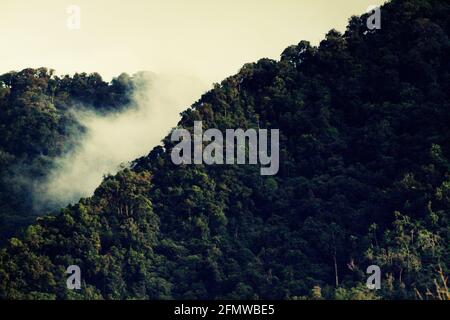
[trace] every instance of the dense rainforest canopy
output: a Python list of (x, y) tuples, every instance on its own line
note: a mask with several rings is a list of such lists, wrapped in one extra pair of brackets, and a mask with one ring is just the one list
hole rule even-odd
[[(276, 176), (260, 176), (259, 166), (249, 165), (174, 165), (169, 157), (173, 144), (168, 137), (147, 156), (133, 162), (133, 166), (105, 179), (92, 196), (62, 210), (59, 214), (40, 217), (20, 235), (9, 239), (0, 252), (0, 297), (34, 299), (214, 299), (219, 298), (312, 299), (448, 299), (444, 276), (449, 275), (450, 151), (450, 2), (443, 0), (393, 0), (382, 7), (382, 29), (369, 31), (366, 26), (367, 15), (351, 18), (344, 34), (331, 30), (317, 48), (304, 41), (283, 51), (280, 61), (265, 59), (244, 66), (239, 73), (226, 79), (204, 95), (189, 109), (183, 112), (179, 127), (192, 129), (194, 121), (202, 119), (204, 128), (280, 128), (280, 170)], [(52, 81), (42, 81), (42, 88), (30, 98), (19, 96), (18, 113), (40, 101), (48, 120), (40, 128), (28, 123), (30, 139), (19, 127), (6, 138), (2, 134), (10, 121), (29, 121), (12, 115), (10, 120), (1, 120), (2, 155), (14, 151), (47, 153), (39, 149), (55, 136), (63, 135), (51, 96)], [(83, 89), (74, 96), (96, 100), (101, 107), (113, 106), (114, 87), (103, 85), (91, 91)], [(366, 288), (366, 267), (376, 264), (382, 271), (382, 290), (372, 291)], [(66, 267), (76, 264), (82, 269), (82, 290), (66, 289)], [(10, 86), (3, 75), (0, 105), (2, 110), (9, 107)], [(96, 92), (102, 88), (107, 92), (106, 97)]]

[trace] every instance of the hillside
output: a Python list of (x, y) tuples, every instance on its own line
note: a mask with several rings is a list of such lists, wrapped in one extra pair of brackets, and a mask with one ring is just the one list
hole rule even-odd
[[(173, 145), (169, 136), (147, 156), (136, 160), (131, 167), (105, 179), (93, 196), (61, 210), (59, 215), (41, 217), (20, 236), (10, 239), (0, 252), (0, 297), (11, 299), (215, 299), (219, 298), (250, 299), (408, 299), (413, 298), (438, 299), (448, 295), (440, 276), (450, 274), (449, 248), (450, 176), (450, 4), (443, 0), (390, 1), (382, 9), (382, 29), (370, 31), (366, 28), (366, 16), (352, 17), (344, 34), (331, 30), (317, 48), (304, 41), (283, 51), (280, 61), (265, 59), (243, 66), (239, 73), (226, 79), (204, 95), (189, 109), (184, 112), (178, 126), (192, 130), (194, 121), (202, 119), (204, 128), (275, 128), (280, 130), (280, 170), (276, 176), (261, 176), (258, 165), (174, 165), (169, 157)], [(375, 264), (381, 267), (383, 281), (381, 291), (371, 291), (365, 287), (367, 266)], [(82, 290), (66, 289), (66, 267), (75, 264), (82, 269)]]

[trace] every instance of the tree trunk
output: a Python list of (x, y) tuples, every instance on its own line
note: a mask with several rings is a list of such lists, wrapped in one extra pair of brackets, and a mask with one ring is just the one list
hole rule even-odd
[(338, 271), (336, 256), (336, 254), (333, 254), (334, 265), (335, 275), (335, 284), (337, 288), (339, 286)]

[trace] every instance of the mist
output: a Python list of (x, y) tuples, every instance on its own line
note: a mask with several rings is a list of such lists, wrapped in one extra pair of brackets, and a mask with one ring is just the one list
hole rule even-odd
[(54, 161), (52, 168), (44, 181), (35, 186), (33, 198), (35, 208), (44, 210), (55, 209), (77, 201), (81, 198), (91, 196), (102, 180), (104, 175), (116, 173), (122, 167), (138, 157), (148, 154), (151, 149), (158, 145), (161, 141), (178, 122), (180, 118), (179, 113), (195, 102), (208, 87), (198, 79), (185, 76), (144, 72), (134, 75), (136, 84), (129, 107), (122, 112), (104, 115), (96, 113), (87, 108), (77, 108), (72, 111), (75, 117), (85, 129), (85, 133), (80, 136), (76, 147), (68, 153)]

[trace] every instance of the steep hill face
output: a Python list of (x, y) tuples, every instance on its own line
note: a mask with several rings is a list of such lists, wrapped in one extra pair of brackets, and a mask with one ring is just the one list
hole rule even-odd
[[(450, 41), (450, 5), (448, 1), (426, 0), (391, 1), (382, 8), (382, 29), (370, 31), (366, 27), (367, 15), (351, 19), (344, 35), (331, 30), (318, 48), (302, 42), (285, 50), (279, 62), (266, 59), (244, 66), (239, 73), (223, 81), (182, 114), (179, 126), (192, 131), (194, 121), (202, 120), (204, 128), (272, 128), (280, 130), (280, 170), (276, 176), (261, 176), (258, 165), (173, 165), (170, 154), (174, 144), (168, 137), (146, 157), (136, 160), (132, 167), (105, 179), (93, 196), (63, 210), (59, 215), (40, 218), (20, 237), (10, 239), (0, 254), (0, 298), (135, 298), (139, 299), (288, 298), (441, 298), (445, 295), (439, 274), (449, 274), (450, 150)], [(367, 265), (380, 265), (383, 277), (382, 289), (374, 292), (365, 287)], [(77, 264), (82, 269), (82, 290), (66, 289), (66, 267)]]

